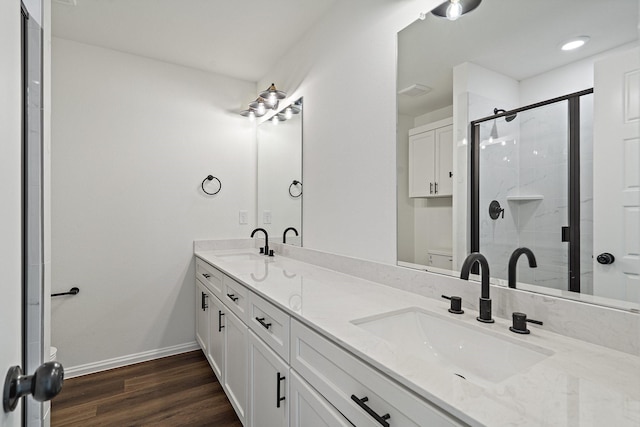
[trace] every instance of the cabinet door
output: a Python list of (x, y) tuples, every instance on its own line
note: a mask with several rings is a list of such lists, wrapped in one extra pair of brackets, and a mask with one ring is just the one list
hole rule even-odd
[(227, 311), (224, 316), (224, 367), (223, 371), (224, 385), (228, 397), (237, 414), (243, 425), (246, 425), (248, 396), (247, 390), (248, 386), (248, 328), (241, 320), (230, 311)]
[(436, 165), (437, 176), (436, 177), (437, 188), (435, 194), (438, 196), (448, 196), (452, 195), (453, 183), (452, 173), (453, 169), (453, 128), (451, 125), (442, 128), (436, 129), (435, 134), (437, 158)]
[(351, 423), (319, 394), (291, 369), (290, 374), (289, 394), (290, 398), (289, 406), (290, 408), (290, 427), (352, 427)]
[(209, 298), (209, 310), (210, 314), (209, 331), (209, 343), (208, 350), (206, 354), (210, 364), (215, 374), (220, 381), (222, 381), (222, 371), (224, 364), (224, 337), (225, 319), (226, 315), (224, 306), (218, 298), (212, 295)]
[(210, 311), (208, 305), (209, 305), (210, 293), (202, 283), (196, 279), (195, 305), (196, 313), (196, 339), (206, 356), (209, 345), (209, 315)]
[(435, 180), (435, 131), (429, 131), (418, 134), (409, 137), (409, 197), (426, 197), (434, 194)]
[(249, 390), (250, 398), (250, 408), (249, 425), (256, 427), (288, 427), (288, 405), (289, 369), (287, 364), (256, 335), (250, 330), (249, 338), (250, 382)]

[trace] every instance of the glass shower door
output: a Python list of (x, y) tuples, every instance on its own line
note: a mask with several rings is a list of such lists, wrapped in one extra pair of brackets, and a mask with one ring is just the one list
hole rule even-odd
[(526, 247), (533, 251), (537, 259), (538, 268), (530, 269), (525, 258), (518, 263), (517, 281), (567, 291), (570, 272), (569, 254), (570, 184), (570, 129), (569, 100), (563, 100), (483, 121), (476, 125), (476, 145), (478, 168), (474, 176), (477, 181), (477, 219), (479, 251), (485, 255), (491, 266), (491, 277), (507, 280), (507, 268), (511, 253), (517, 248)]

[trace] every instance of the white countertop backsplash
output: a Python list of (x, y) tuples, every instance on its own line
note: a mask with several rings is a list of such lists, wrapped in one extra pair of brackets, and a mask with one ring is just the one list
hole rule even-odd
[[(477, 384), (457, 377), (408, 354), (404, 354), (382, 339), (353, 324), (352, 320), (416, 306), (476, 326), (477, 304), (481, 286), (454, 278), (275, 243), (270, 245), (276, 252), (276, 257), (250, 261), (230, 261), (215, 256), (224, 252), (255, 251), (256, 241), (251, 239), (194, 241), (195, 254), (246, 285), (296, 318), (349, 350), (408, 388), (432, 401), (468, 424), (494, 426), (640, 426), (640, 387), (639, 314), (492, 286), (493, 312), (497, 323), (480, 325), (498, 334), (551, 350), (553, 354), (522, 372), (497, 383)], [(529, 318), (545, 321), (544, 326), (530, 325), (531, 334), (522, 336), (508, 332), (512, 311), (526, 312)], [(465, 314), (455, 315), (447, 313), (448, 302), (440, 298), (441, 294), (462, 296)]]

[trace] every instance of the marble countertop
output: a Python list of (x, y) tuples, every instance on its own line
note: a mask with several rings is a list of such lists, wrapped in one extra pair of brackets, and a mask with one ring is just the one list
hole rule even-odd
[[(503, 426), (640, 426), (640, 357), (595, 345), (546, 331), (543, 326), (530, 325), (531, 335), (518, 335), (509, 331), (510, 322), (499, 318), (492, 324), (482, 324), (476, 321), (477, 313), (468, 311), (461, 315), (448, 314), (448, 301), (432, 299), (281, 256), (266, 257), (250, 260), (234, 260), (223, 255), (253, 250), (196, 251), (195, 255), (236, 279), (258, 294), (275, 304), (295, 318), (331, 339), (406, 387), (441, 407), (470, 425)], [(549, 356), (520, 372), (498, 382), (459, 378), (450, 371), (406, 352), (351, 322), (359, 319), (414, 307), (434, 313), (440, 317), (473, 328), (487, 328), (482, 330), (499, 337), (544, 349)]]

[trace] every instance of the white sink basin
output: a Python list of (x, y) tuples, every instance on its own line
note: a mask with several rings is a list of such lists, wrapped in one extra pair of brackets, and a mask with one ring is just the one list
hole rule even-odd
[(413, 356), (440, 367), (449, 370), (453, 374), (481, 385), (495, 384), (523, 371), (552, 355), (552, 351), (495, 333), (483, 325), (472, 325), (417, 308), (410, 308), (403, 310), (352, 321), (352, 323), (372, 333), (397, 347), (401, 354)]
[(266, 256), (253, 253), (230, 253), (228, 254), (220, 254), (214, 255), (218, 258), (220, 258), (226, 261), (251, 261), (264, 260), (268, 258)]

